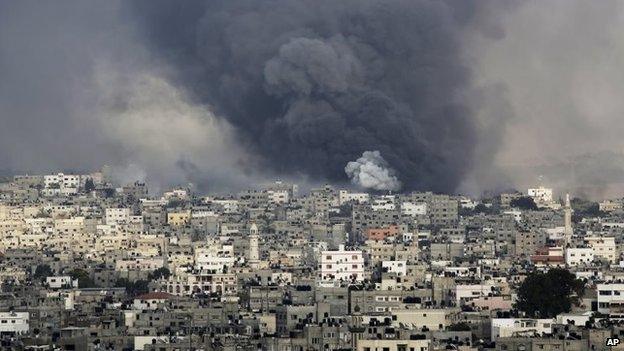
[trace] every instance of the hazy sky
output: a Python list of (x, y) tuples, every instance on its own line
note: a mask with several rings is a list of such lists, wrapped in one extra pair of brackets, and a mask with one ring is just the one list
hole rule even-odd
[(39, 172), (61, 169), (90, 170), (108, 163), (122, 181), (143, 178), (158, 186), (192, 182), (207, 190), (237, 189), (255, 182), (281, 177), (313, 182), (349, 183), (344, 167), (367, 151), (378, 151), (404, 188), (472, 192), (535, 184), (540, 174), (545, 184), (591, 196), (619, 192), (624, 173), (622, 143), (624, 100), (618, 96), (624, 83), (620, 62), (624, 62), (624, 45), (618, 36), (624, 31), (624, 10), (620, 1), (384, 1), (233, 0), (229, 1), (64, 1), (46, 2), (0, 1), (0, 170)]

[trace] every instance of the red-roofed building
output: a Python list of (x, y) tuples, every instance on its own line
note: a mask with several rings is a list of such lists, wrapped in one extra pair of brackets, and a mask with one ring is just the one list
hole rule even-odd
[(562, 247), (544, 247), (536, 250), (536, 254), (530, 256), (531, 262), (537, 266), (564, 266), (565, 262), (564, 251)]

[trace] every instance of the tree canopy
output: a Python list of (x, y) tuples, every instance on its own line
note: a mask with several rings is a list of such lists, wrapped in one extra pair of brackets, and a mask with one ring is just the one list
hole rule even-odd
[(163, 278), (168, 278), (171, 274), (168, 268), (164, 267), (162, 267), (155, 270), (151, 273), (148, 276), (148, 280), (157, 280)]
[(513, 207), (524, 210), (538, 210), (538, 207), (533, 198), (528, 196), (524, 196), (511, 200), (510, 205)]
[(124, 287), (128, 295), (132, 297), (143, 294), (149, 292), (149, 281), (141, 279), (135, 281), (131, 281), (126, 278), (121, 278), (116, 281), (115, 286), (118, 287)]
[(35, 279), (36, 278), (40, 278), (44, 279), (48, 277), (53, 275), (53, 272), (50, 266), (46, 264), (41, 264), (36, 267), (34, 274)]
[(569, 312), (573, 304), (577, 304), (584, 290), (584, 283), (567, 270), (560, 268), (553, 268), (546, 273), (538, 272), (533, 272), (528, 275), (518, 290), (518, 299), (515, 307), (519, 310), (525, 312), (529, 317), (538, 318), (552, 318), (561, 313)]
[(90, 278), (89, 273), (82, 269), (74, 269), (68, 274), (70, 275), (72, 279), (77, 279), (78, 281), (78, 287), (81, 288), (91, 288), (96, 287), (96, 285), (94, 281)]

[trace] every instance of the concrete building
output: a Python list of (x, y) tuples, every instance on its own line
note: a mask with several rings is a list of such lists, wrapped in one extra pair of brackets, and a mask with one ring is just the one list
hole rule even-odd
[(365, 272), (363, 252), (358, 250), (345, 250), (342, 245), (337, 251), (322, 251), (319, 258), (319, 278), (323, 280), (350, 281), (362, 281), (365, 277)]
[(535, 335), (552, 334), (552, 326), (555, 321), (552, 319), (532, 319), (510, 318), (493, 318), (491, 321), (492, 329), (491, 334), (492, 336), (492, 340), (497, 340), (500, 338), (504, 338), (517, 336), (521, 334)]
[(0, 334), (24, 334), (29, 332), (29, 317), (30, 317), (28, 312), (0, 312)]

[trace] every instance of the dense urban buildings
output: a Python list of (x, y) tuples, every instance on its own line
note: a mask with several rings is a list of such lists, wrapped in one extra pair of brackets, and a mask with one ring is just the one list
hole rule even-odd
[(53, 0), (0, 0), (0, 350), (286, 351), (539, 351), (624, 350), (624, 100), (620, 96), (624, 88), (624, 0)]
[(0, 335), (3, 349), (54, 350), (257, 350), (275, 351), (334, 350), (373, 351), (490, 350), (601, 350), (624, 330), (619, 323), (624, 317), (623, 199), (607, 199), (598, 204), (542, 187), (481, 198), (423, 192), (401, 193), (365, 193), (325, 186), (302, 194), (296, 185), (279, 181), (225, 196), (197, 193), (188, 188), (176, 188), (152, 195), (144, 183), (114, 184), (105, 170), (88, 174), (23, 175), (4, 178), (0, 184), (0, 273), (2, 288), (0, 303)]

